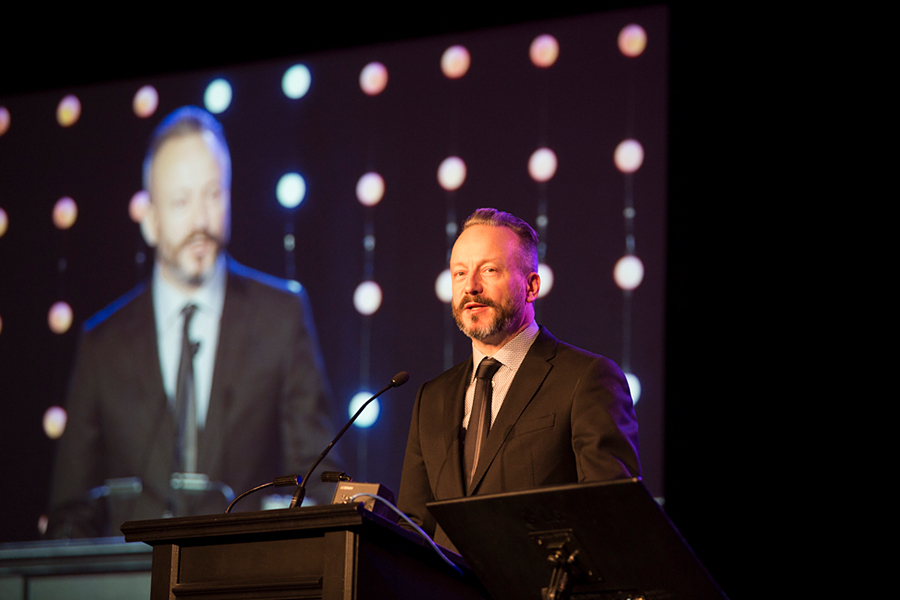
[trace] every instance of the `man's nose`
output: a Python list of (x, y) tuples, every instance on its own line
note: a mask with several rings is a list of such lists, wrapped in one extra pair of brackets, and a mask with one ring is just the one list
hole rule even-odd
[(192, 224), (195, 231), (204, 231), (208, 229), (209, 221), (209, 208), (206, 202), (201, 199), (200, 201), (195, 203), (194, 208), (191, 214)]
[(465, 290), (466, 294), (475, 295), (479, 294), (483, 291), (482, 287), (482, 283), (477, 273), (472, 273), (467, 276), (465, 282)]

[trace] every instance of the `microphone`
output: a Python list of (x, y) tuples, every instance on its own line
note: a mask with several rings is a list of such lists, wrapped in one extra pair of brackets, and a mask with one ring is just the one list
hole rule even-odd
[(295, 492), (290, 505), (291, 508), (301, 505), (306, 493), (306, 485), (309, 478), (314, 470), (327, 455), (335, 444), (344, 434), (368, 405), (370, 403), (391, 388), (398, 387), (406, 383), (409, 379), (409, 374), (405, 370), (396, 374), (388, 385), (368, 399), (356, 412), (335, 437), (318, 458), (313, 465), (302, 479), (296, 482), (300, 485)]
[[(335, 444), (355, 421), (370, 402), (377, 398), (389, 389), (403, 385), (409, 380), (409, 375), (405, 370), (394, 376), (389, 384), (365, 402), (320, 455), (313, 465), (302, 479), (297, 475), (280, 476), (271, 481), (252, 488), (235, 497), (224, 512), (229, 513), (239, 500), (252, 493), (268, 487), (279, 487), (299, 485), (292, 499), (290, 509), (302, 503), (305, 496), (307, 481), (316, 467), (321, 463)], [(346, 474), (340, 473), (345, 477), (349, 480)]]

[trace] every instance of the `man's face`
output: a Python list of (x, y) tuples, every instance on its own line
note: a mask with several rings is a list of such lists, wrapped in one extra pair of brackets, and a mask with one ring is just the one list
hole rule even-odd
[(230, 190), (225, 186), (221, 149), (213, 136), (207, 132), (189, 134), (168, 139), (156, 152), (150, 169), (150, 207), (147, 218), (150, 234), (156, 243), (156, 259), (165, 278), (171, 283), (188, 292), (195, 290), (213, 273), (217, 257), (227, 244), (230, 232)]
[(532, 319), (531, 303), (536, 297), (540, 282), (536, 273), (523, 273), (520, 265), (519, 240), (514, 232), (503, 226), (474, 225), (465, 230), (458, 238), (452, 250), (450, 265), (453, 295), (452, 308), (453, 315), (461, 331), (474, 340), (499, 348)]

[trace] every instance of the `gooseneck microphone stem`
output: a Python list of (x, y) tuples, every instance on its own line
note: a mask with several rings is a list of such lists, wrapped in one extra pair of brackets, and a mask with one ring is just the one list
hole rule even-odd
[(362, 405), (345, 425), (321, 454), (303, 478), (302, 480), (298, 480), (299, 487), (295, 492), (290, 505), (291, 508), (301, 505), (305, 495), (307, 481), (315, 469), (324, 459), (336, 443), (344, 434), (369, 404), (389, 389), (403, 385), (408, 381), (409, 375), (405, 370), (394, 376), (389, 384), (370, 398)]

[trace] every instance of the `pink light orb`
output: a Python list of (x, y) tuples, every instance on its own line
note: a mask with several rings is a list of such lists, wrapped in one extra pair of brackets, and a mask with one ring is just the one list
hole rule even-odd
[(152, 116), (158, 108), (159, 99), (157, 90), (152, 85), (145, 85), (136, 92), (133, 101), (133, 110), (136, 116), (140, 118), (146, 118)]
[(69, 127), (75, 124), (80, 117), (81, 111), (81, 103), (77, 96), (73, 95), (66, 95), (59, 103), (57, 107), (56, 116), (58, 123), (63, 127)]
[(0, 333), (2, 333), (2, 324), (3, 326), (2, 318), (0, 318)]
[(78, 210), (75, 201), (69, 197), (63, 197), (58, 200), (54, 206), (52, 214), (53, 223), (59, 230), (67, 230), (74, 224), (77, 218)]
[(627, 139), (619, 143), (614, 152), (614, 163), (618, 170), (627, 174), (636, 172), (642, 165), (644, 158), (644, 150), (641, 144), (637, 140), (631, 139)]
[(636, 57), (642, 54), (646, 48), (647, 40), (647, 36), (646, 32), (640, 25), (634, 24), (629, 24), (622, 29), (619, 34), (617, 40), (618, 47), (621, 53), (628, 57)]
[(459, 188), (464, 183), (467, 173), (467, 168), (465, 162), (460, 158), (456, 156), (452, 156), (443, 160), (438, 170), (438, 181), (440, 186), (447, 191), (453, 191)]
[(382, 200), (385, 190), (385, 184), (383, 179), (377, 172), (368, 172), (361, 177), (358, 182), (356, 188), (356, 195), (360, 203), (366, 206), (373, 206), (377, 204)]
[(374, 96), (379, 94), (385, 89), (388, 82), (388, 72), (385, 66), (379, 62), (371, 62), (364, 67), (360, 74), (359, 83), (361, 88), (364, 93), (370, 96)]
[(536, 37), (532, 42), (529, 49), (529, 55), (531, 60), (534, 65), (540, 68), (547, 68), (553, 65), (559, 57), (559, 46), (558, 42), (554, 36), (547, 34)]
[(50, 309), (48, 315), (48, 324), (52, 332), (58, 334), (62, 334), (68, 331), (72, 324), (73, 318), (73, 312), (70, 306), (66, 302), (60, 301), (53, 304)]
[(0, 207), (0, 238), (6, 233), (8, 226), (8, 216), (6, 212)]
[(557, 158), (555, 154), (551, 149), (544, 147), (537, 150), (533, 153), (529, 159), (528, 166), (528, 172), (533, 179), (538, 182), (544, 182), (548, 181), (554, 176), (557, 169)]
[(58, 406), (51, 406), (44, 412), (42, 423), (43, 429), (48, 438), (53, 439), (57, 439), (61, 437), (65, 430), (67, 422), (67, 414), (65, 410)]
[(128, 210), (130, 219), (134, 222), (140, 224), (145, 217), (150, 203), (149, 194), (146, 190), (140, 190), (133, 195), (129, 202)]
[(0, 137), (7, 132), (9, 128), (11, 117), (9, 111), (6, 107), (0, 106)]
[(446, 49), (443, 54), (441, 60), (441, 69), (444, 75), (450, 79), (456, 79), (460, 78), (466, 74), (471, 64), (471, 58), (467, 49), (461, 45), (455, 45)]
[(614, 280), (617, 285), (621, 289), (628, 291), (636, 289), (642, 282), (644, 275), (644, 267), (642, 261), (637, 257), (633, 255), (626, 255), (619, 259), (615, 265), (613, 274)]

